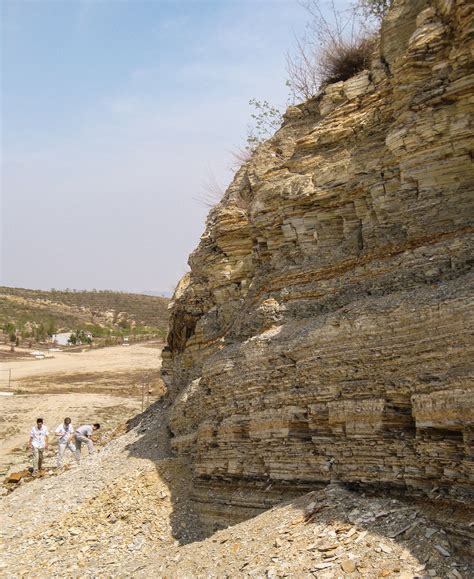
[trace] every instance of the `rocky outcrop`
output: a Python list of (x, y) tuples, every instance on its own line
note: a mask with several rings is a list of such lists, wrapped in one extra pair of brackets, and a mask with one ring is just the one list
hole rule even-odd
[(288, 110), (283, 127), (237, 173), (223, 200), (212, 210), (199, 246), (190, 257), (191, 272), (181, 282), (172, 301), (168, 346), (163, 356), (163, 375), (174, 400), (170, 425), (175, 451), (190, 458), (195, 478), (195, 499), (205, 523), (224, 525), (244, 518), (280, 499), (332, 481), (427, 493), (435, 489), (450, 502), (471, 495), (473, 482), (472, 289), (471, 265), (473, 232), (472, 91), (473, 11), (468, 0), (397, 1), (383, 28), (379, 51), (370, 70), (329, 87), (315, 99)]

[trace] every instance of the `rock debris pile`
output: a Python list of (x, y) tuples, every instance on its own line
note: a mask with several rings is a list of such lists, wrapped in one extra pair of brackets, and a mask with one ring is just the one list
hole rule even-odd
[(161, 546), (169, 546), (177, 541), (186, 542), (199, 537), (199, 526), (188, 499), (190, 478), (188, 469), (182, 460), (170, 456), (165, 407), (156, 405), (145, 414), (134, 428), (112, 440), (95, 455), (83, 459), (79, 468), (75, 466), (59, 475), (39, 478), (23, 485), (2, 499), (3, 523), (1, 533), (7, 546), (3, 569), (10, 576), (32, 576), (40, 569), (45, 569), (48, 576), (59, 576), (79, 574), (118, 573), (118, 569), (136, 553), (151, 554)]
[(309, 493), (285, 506), (276, 507), (251, 520), (218, 532), (206, 541), (170, 550), (168, 560), (158, 568), (159, 575), (170, 577), (286, 577), (311, 576), (320, 578), (349, 577), (388, 577), (404, 579), (419, 577), (468, 578), (471, 569), (453, 556), (449, 540), (444, 530), (432, 524), (419, 510), (395, 499), (381, 498), (368, 498), (332, 485), (323, 490)]

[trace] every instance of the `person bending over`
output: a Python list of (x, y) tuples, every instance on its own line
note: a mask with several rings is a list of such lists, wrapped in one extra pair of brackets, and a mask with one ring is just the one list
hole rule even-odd
[(93, 442), (91, 438), (93, 432), (101, 428), (99, 423), (95, 423), (91, 425), (83, 425), (76, 429), (75, 433), (76, 451), (76, 459), (78, 463), (80, 462), (81, 452), (81, 447), (83, 443), (87, 445), (89, 456), (94, 452), (94, 447)]

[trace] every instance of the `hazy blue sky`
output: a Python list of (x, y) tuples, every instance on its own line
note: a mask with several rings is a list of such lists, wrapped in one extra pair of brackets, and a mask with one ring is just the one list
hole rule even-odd
[(202, 185), (212, 174), (223, 183), (229, 182), (229, 151), (243, 145), (252, 108), (247, 103), (252, 96), (284, 106), (287, 96), (285, 84), (285, 53), (304, 28), (306, 13), (297, 2), (281, 0), (149, 1), (74, 0), (52, 1), (2, 0), (2, 285), (39, 288), (82, 288), (170, 291), (187, 268), (187, 256), (199, 241), (207, 211), (196, 199), (203, 196)]

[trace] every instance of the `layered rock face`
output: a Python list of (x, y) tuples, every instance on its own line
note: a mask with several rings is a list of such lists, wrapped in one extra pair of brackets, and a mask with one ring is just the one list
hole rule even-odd
[(170, 426), (176, 452), (189, 455), (195, 478), (195, 500), (208, 524), (229, 524), (285, 496), (332, 481), (427, 492), (435, 487), (452, 502), (471, 494), (473, 479), (472, 289), (473, 193), (472, 133), (474, 24), (472, 7), (467, 0), (397, 1), (383, 26), (379, 51), (369, 71), (328, 87), (319, 97), (286, 111), (284, 126), (238, 171), (222, 202), (211, 211), (201, 243), (190, 257), (191, 272), (183, 278), (173, 298), (168, 344), (163, 356), (163, 375), (174, 401)]

